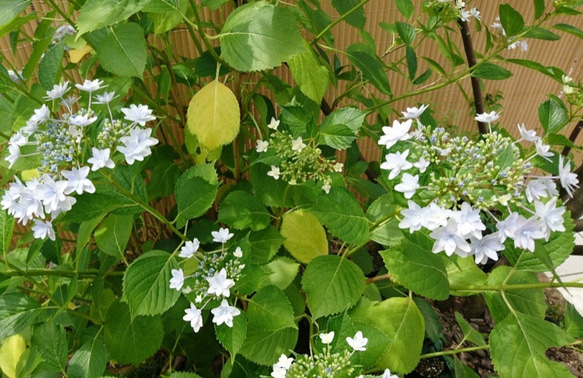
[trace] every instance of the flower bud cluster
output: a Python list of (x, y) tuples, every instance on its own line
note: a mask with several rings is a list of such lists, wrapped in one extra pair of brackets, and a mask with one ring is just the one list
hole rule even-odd
[[(113, 117), (109, 102), (115, 97), (115, 93), (93, 94), (104, 88), (102, 80), (85, 80), (84, 84), (75, 84), (79, 96), (72, 95), (64, 98), (72, 89), (67, 81), (56, 85), (46, 93), (47, 103), (38, 108), (23, 127), (12, 135), (8, 144), (8, 154), (5, 159), (11, 168), (21, 159), (40, 155), (40, 163), (32, 180), (23, 183), (17, 179), (9, 187), (2, 198), (1, 207), (23, 224), (27, 224), (30, 219), (34, 220), (33, 233), (36, 238), (56, 238), (51, 222), (58, 215), (69, 210), (77, 201), (71, 194), (95, 193), (95, 187), (88, 177), (90, 171), (96, 171), (104, 167), (112, 169), (115, 165), (111, 157), (112, 151), (118, 151), (123, 154), (127, 163), (131, 164), (151, 154), (150, 147), (158, 143), (157, 139), (151, 137), (151, 129), (142, 128), (149, 121), (156, 120), (147, 106), (133, 104), (121, 110), (129, 124)], [(106, 105), (107, 113), (103, 115), (92, 108), (92, 103)], [(106, 125), (101, 129), (97, 142), (88, 137), (94, 133), (90, 129), (95, 128), (99, 129), (102, 123)], [(83, 93), (88, 93), (87, 108), (82, 107), (78, 102)]]
[(575, 83), (573, 79), (569, 76), (563, 74), (562, 79), (563, 84), (562, 89), (563, 94), (566, 96), (567, 101), (571, 104), (579, 107), (583, 106), (583, 87), (581, 83)]
[(278, 130), (279, 120), (272, 119), (268, 127), (275, 131), (271, 133), (268, 141), (258, 140), (256, 150), (260, 153), (264, 153), (270, 150), (276, 155), (279, 162), (277, 165), (272, 165), (268, 175), (276, 180), (282, 179), (292, 185), (300, 184), (312, 180), (322, 183), (321, 189), (328, 193), (330, 192), (332, 179), (329, 173), (336, 172), (342, 172), (343, 165), (334, 159), (323, 157), (321, 149), (317, 147), (314, 140), (305, 141), (300, 137), (294, 138), (288, 132)]
[[(394, 121), (392, 127), (384, 127), (379, 143), (390, 150), (380, 168), (389, 171), (388, 179), (400, 181), (392, 189), (401, 192), (408, 201), (408, 208), (401, 211), (402, 219), (398, 227), (414, 232), (424, 230), (435, 240), (432, 251), (438, 253), (443, 251), (449, 256), (456, 254), (462, 257), (473, 255), (477, 263), (485, 263), (488, 259), (497, 260), (497, 253), (505, 248), (505, 240), (512, 240), (515, 247), (533, 252), (536, 240), (543, 239), (548, 241), (553, 232), (565, 232), (564, 219), (565, 209), (558, 202), (558, 192), (553, 181), (557, 179), (570, 196), (578, 184), (576, 175), (570, 172), (570, 163), (559, 156), (558, 176), (533, 177), (531, 159), (538, 156), (546, 159), (553, 154), (536, 133), (518, 125), (521, 138), (518, 142), (496, 131), (491, 131), (476, 141), (466, 137), (452, 136), (444, 128), (425, 126), (418, 120), (427, 106), (419, 108), (409, 108), (403, 113), (407, 121)], [(488, 123), (489, 129), (499, 116), (493, 112), (477, 115), (476, 120)], [(521, 151), (520, 140), (536, 144), (530, 151)], [(417, 124), (417, 130), (411, 131), (414, 120)]]
[(478, 20), (480, 20), (480, 13), (475, 7), (470, 10), (466, 10), (466, 2), (462, 0), (433, 0), (426, 2), (424, 6), (428, 9), (432, 11), (437, 15), (445, 22), (456, 20), (460, 20), (464, 22), (469, 22), (470, 18), (473, 17)]
[(185, 243), (182, 247), (178, 256), (187, 259), (194, 259), (197, 263), (196, 269), (193, 273), (186, 275), (184, 269), (189, 265), (185, 259), (185, 268), (171, 269), (170, 288), (180, 291), (190, 299), (194, 297), (194, 303), (186, 310), (183, 320), (188, 321), (195, 332), (198, 332), (203, 325), (202, 311), (207, 308), (213, 307), (210, 311), (214, 316), (212, 321), (217, 325), (225, 324), (229, 327), (233, 327), (233, 318), (240, 314), (240, 310), (230, 305), (231, 289), (239, 278), (245, 265), (241, 263), (242, 251), (240, 247), (236, 247), (234, 251), (230, 252), (225, 247), (225, 243), (234, 235), (226, 228), (221, 228), (220, 231), (212, 231), (213, 241), (221, 243), (221, 248), (215, 251), (205, 252), (199, 250), (200, 242), (196, 238)]
[(299, 355), (294, 358), (282, 354), (277, 363), (273, 365), (273, 369), (271, 376), (275, 378), (298, 378), (311, 377), (330, 378), (335, 377), (342, 373), (348, 376), (353, 376), (356, 367), (351, 364), (351, 358), (355, 351), (366, 351), (366, 346), (368, 342), (368, 338), (363, 337), (362, 331), (357, 331), (354, 337), (347, 337), (346, 341), (352, 350), (347, 350), (344, 345), (342, 350), (337, 352), (332, 353), (331, 348), (331, 344), (334, 338), (334, 331), (318, 335), (325, 346), (322, 352), (312, 355)]

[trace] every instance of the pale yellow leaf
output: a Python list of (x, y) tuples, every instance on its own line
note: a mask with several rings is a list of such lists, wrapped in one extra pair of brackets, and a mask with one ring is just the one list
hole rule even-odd
[(239, 132), (240, 122), (240, 115), (239, 104), (233, 92), (227, 87), (218, 81), (214, 80), (199, 91), (191, 100), (188, 108), (187, 119), (188, 130), (197, 137), (200, 144), (208, 150), (214, 150), (220, 146), (225, 145), (233, 141)]
[(71, 49), (69, 52), (70, 61), (75, 64), (81, 61), (81, 60), (84, 56), (92, 51), (92, 47), (88, 44), (83, 47), (79, 49)]
[(0, 367), (3, 373), (9, 378), (17, 378), (17, 369), (18, 363), (24, 353), (27, 349), (25, 340), (20, 334), (16, 334), (5, 339), (0, 347)]
[(318, 220), (312, 213), (302, 210), (296, 210), (283, 216), (280, 232), (286, 239), (283, 244), (293, 257), (301, 263), (308, 263), (317, 256), (328, 254), (328, 244), (325, 231), (323, 227)]

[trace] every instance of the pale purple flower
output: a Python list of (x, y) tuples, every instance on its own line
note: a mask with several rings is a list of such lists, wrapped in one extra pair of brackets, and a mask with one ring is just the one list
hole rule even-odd
[(125, 115), (125, 119), (131, 121), (135, 122), (141, 126), (145, 126), (146, 122), (151, 121), (156, 119), (156, 117), (152, 115), (152, 110), (146, 105), (141, 105), (136, 106), (135, 104), (131, 104), (129, 108), (122, 108), (121, 110)]
[(421, 229), (423, 220), (425, 216), (425, 209), (420, 207), (417, 203), (411, 200), (408, 200), (408, 204), (409, 208), (401, 211), (403, 218), (399, 224), (399, 228), (403, 229), (408, 228), (410, 233), (417, 231)]
[(385, 156), (385, 161), (380, 166), (381, 169), (386, 170), (391, 170), (388, 177), (390, 181), (400, 174), (401, 170), (405, 170), (409, 169), (413, 167), (412, 163), (406, 160), (407, 157), (410, 151), (406, 149), (403, 153), (399, 152), (394, 153), (390, 153)]
[(203, 320), (201, 310), (198, 309), (195, 305), (191, 303), (190, 308), (186, 309), (185, 310), (186, 315), (183, 316), (183, 320), (189, 322), (195, 333), (197, 333), (203, 325)]
[(180, 291), (180, 290), (184, 284), (184, 273), (182, 269), (172, 269), (171, 271), (172, 277), (170, 280), (170, 284), (169, 288), (172, 289), (176, 289), (174, 290)]
[(517, 227), (514, 233), (514, 243), (515, 247), (527, 250), (534, 252), (535, 246), (535, 240), (545, 238), (545, 232), (542, 230), (546, 227), (544, 223), (536, 217), (532, 217), (526, 220), (523, 216), (522, 219), (519, 217), (520, 221), (517, 225)]
[(399, 141), (402, 141), (410, 139), (409, 131), (412, 125), (412, 120), (408, 119), (407, 121), (401, 122), (397, 120), (393, 121), (392, 127), (387, 126), (381, 127), (384, 134), (380, 138), (378, 142), (379, 145), (384, 145), (388, 149), (390, 148)]
[(50, 111), (48, 107), (44, 104), (39, 108), (34, 110), (34, 114), (30, 117), (29, 121), (30, 121), (38, 125), (43, 123), (50, 119)]
[(47, 91), (46, 94), (45, 99), (50, 100), (55, 100), (59, 98), (62, 98), (70, 88), (69, 87), (69, 83), (70, 82), (66, 81), (65, 82), (60, 84), (55, 84), (52, 89), (52, 90)]
[(563, 215), (566, 211), (563, 206), (556, 207), (557, 198), (553, 197), (546, 203), (539, 201), (534, 201), (536, 215), (542, 222), (545, 226), (543, 230), (545, 234), (545, 240), (549, 241), (548, 240), (552, 231), (565, 232), (564, 221)]
[(221, 228), (217, 231), (212, 231), (211, 233), (214, 242), (223, 243), (225, 243), (233, 237), (235, 235), (232, 233), (230, 233), (228, 228)]
[(434, 230), (439, 227), (443, 227), (447, 225), (448, 220), (451, 216), (453, 210), (446, 209), (438, 205), (434, 202), (433, 202), (424, 209), (424, 215), (421, 221), (422, 226), (430, 230)]
[(102, 149), (98, 149), (92, 146), (92, 157), (88, 159), (88, 163), (92, 164), (91, 170), (96, 171), (104, 167), (112, 169), (115, 167), (114, 161), (110, 159), (110, 149), (108, 148)]
[(550, 151), (550, 146), (542, 143), (542, 140), (538, 139), (535, 143), (536, 150), (536, 154), (540, 156), (549, 161), (551, 161), (552, 160), (548, 157), (553, 157), (553, 153)]
[(68, 186), (67, 180), (60, 180), (56, 181), (50, 176), (46, 174), (42, 176), (42, 182), (35, 186), (35, 194), (42, 202), (47, 213), (52, 212), (58, 212), (70, 210), (69, 202), (71, 201), (67, 197), (65, 192)]
[(517, 124), (521, 138), (521, 140), (525, 140), (531, 142), (536, 142), (541, 139), (540, 138), (540, 137), (536, 135), (536, 131), (534, 130), (526, 130), (524, 123), (520, 124)]
[(531, 202), (534, 200), (539, 200), (540, 198), (544, 198), (548, 196), (547, 189), (547, 183), (541, 179), (531, 179), (527, 184), (525, 193), (528, 201)]
[(579, 187), (578, 184), (579, 182), (576, 174), (570, 171), (570, 163), (567, 159), (563, 165), (563, 156), (559, 154), (559, 178), (561, 186), (563, 187), (570, 197), (573, 197), (573, 190)]
[(522, 223), (526, 221), (524, 217), (515, 212), (513, 212), (508, 215), (506, 219), (497, 223), (496, 226), (498, 230), (499, 234), (500, 242), (504, 242), (507, 238), (514, 239), (516, 230)]
[(481, 18), (480, 11), (475, 7), (473, 7), (470, 11), (471, 14), (475, 19), (480, 20)]
[(117, 97), (115, 92), (113, 91), (111, 92), (104, 92), (103, 94), (95, 96), (96, 101), (93, 103), (98, 104), (108, 104), (114, 99)]
[(74, 192), (80, 195), (84, 192), (93, 193), (95, 192), (95, 188), (93, 184), (87, 177), (89, 173), (90, 169), (87, 165), (80, 168), (73, 167), (70, 171), (66, 170), (61, 171), (62, 176), (67, 179), (67, 187), (65, 190), (65, 194), (70, 194)]
[(497, 112), (493, 111), (489, 113), (484, 113), (476, 115), (475, 120), (479, 122), (483, 122), (489, 124), (498, 120), (499, 119), (499, 115)]
[(20, 157), (20, 147), (16, 144), (9, 144), (8, 149), (9, 153), (5, 160), (9, 162), (10, 163), (8, 167), (8, 168), (12, 168), (12, 167)]
[(188, 258), (192, 257), (199, 248), (200, 244), (199, 239), (195, 238), (191, 241), (187, 241), (182, 247), (178, 256), (184, 258)]
[(419, 178), (418, 174), (414, 176), (408, 173), (404, 173), (402, 177), (402, 182), (394, 187), (394, 190), (404, 193), (405, 198), (410, 199), (414, 195), (419, 186), (418, 182)]
[(435, 240), (432, 250), (433, 253), (437, 253), (444, 251), (448, 256), (452, 256), (455, 253), (461, 257), (465, 257), (471, 253), (471, 248), (469, 244), (458, 232), (458, 223), (454, 218), (450, 218), (446, 226), (445, 227), (441, 227), (431, 232), (430, 236)]
[(389, 369), (385, 369), (381, 377), (382, 378), (400, 378), (395, 374), (391, 374), (391, 373)]
[(366, 346), (368, 342), (368, 338), (363, 337), (363, 335), (361, 331), (357, 331), (354, 337), (353, 338), (349, 337), (345, 338), (350, 347), (355, 351), (366, 351), (365, 345)]
[(98, 79), (94, 79), (96, 80), (85, 80), (83, 84), (75, 84), (75, 85), (79, 90), (87, 92), (92, 92), (98, 90), (102, 88), (103, 81)]
[(418, 162), (413, 163), (413, 166), (417, 168), (418, 168), (420, 173), (424, 173), (429, 165), (430, 165), (430, 162), (423, 157), (421, 157)]
[(485, 264), (489, 258), (497, 262), (498, 258), (497, 251), (502, 251), (505, 247), (500, 241), (500, 237), (497, 232), (483, 236), (482, 239), (470, 238), (471, 243), (470, 244), (471, 250), (474, 255), (476, 265), (477, 264)]
[(220, 306), (211, 310), (211, 312), (214, 316), (212, 321), (218, 326), (224, 323), (229, 327), (233, 328), (233, 318), (240, 314), (240, 310), (237, 308), (229, 305), (226, 299), (223, 299)]
[(217, 296), (230, 297), (230, 288), (234, 286), (235, 284), (234, 280), (227, 278), (226, 268), (222, 268), (218, 273), (216, 273), (211, 277), (207, 277), (205, 278), (209, 284), (209, 288), (207, 290), (207, 294), (209, 294)]
[(402, 111), (403, 117), (406, 119), (418, 119), (422, 114), (428, 107), (430, 105), (421, 105), (421, 107), (420, 108), (414, 107), (408, 107), (407, 106), (406, 111)]
[(471, 13), (471, 12), (465, 9), (460, 9), (460, 12), (459, 16), (460, 20), (464, 22), (468, 22), (469, 21), (472, 14)]
[(76, 126), (83, 127), (87, 126), (91, 124), (97, 120), (97, 116), (91, 116), (91, 114), (87, 113), (83, 115), (75, 115), (70, 117), (68, 121), (71, 124)]
[(35, 219), (32, 228), (34, 238), (39, 239), (44, 239), (48, 237), (49, 239), (54, 241), (56, 238), (55, 232), (52, 225), (50, 221), (43, 221), (39, 219)]
[(120, 137), (120, 141), (125, 145), (117, 147), (117, 151), (121, 152), (125, 157), (126, 162), (131, 165), (136, 161), (143, 161), (145, 157), (150, 155), (151, 153), (150, 147), (156, 145), (160, 141), (150, 136), (153, 129), (143, 129), (135, 127), (130, 130), (129, 136)]
[(473, 237), (477, 239), (481, 239), (482, 235), (482, 231), (486, 230), (486, 227), (481, 220), (480, 215), (480, 209), (472, 209), (471, 205), (467, 202), (463, 202), (460, 210), (452, 212), (452, 217), (457, 221), (458, 227), (458, 234), (464, 238)]

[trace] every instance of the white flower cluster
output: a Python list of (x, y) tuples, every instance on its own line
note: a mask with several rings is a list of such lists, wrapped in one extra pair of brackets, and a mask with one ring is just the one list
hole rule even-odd
[(245, 265), (240, 262), (243, 253), (240, 247), (236, 247), (233, 253), (226, 253), (225, 244), (233, 235), (228, 228), (222, 228), (211, 233), (214, 242), (221, 243), (221, 250), (204, 253), (199, 250), (200, 242), (196, 238), (185, 243), (181, 248), (178, 256), (187, 259), (194, 258), (198, 263), (198, 269), (192, 274), (186, 276), (182, 268), (171, 270), (172, 277), (169, 283), (170, 287), (194, 298), (194, 302), (200, 305), (191, 304), (190, 308), (186, 309), (182, 320), (189, 322), (194, 332), (198, 332), (203, 325), (202, 311), (208, 306), (218, 305), (210, 310), (213, 315), (213, 322), (217, 325), (225, 324), (229, 327), (233, 327), (233, 318), (240, 314), (240, 310), (229, 304), (228, 300), (231, 295), (231, 290)]
[[(96, 91), (104, 88), (102, 80), (87, 80), (82, 84), (74, 85), (79, 91), (88, 93), (88, 107), (77, 110), (79, 97), (74, 96), (64, 97), (71, 89), (68, 82), (56, 85), (46, 93), (46, 99), (54, 104), (57, 100), (63, 107), (52, 112), (46, 104), (35, 110), (25, 126), (12, 135), (9, 141), (7, 159), (10, 169), (19, 159), (40, 155), (40, 164), (37, 177), (23, 183), (17, 177), (15, 182), (10, 184), (1, 201), (2, 208), (23, 224), (34, 221), (33, 230), (35, 238), (49, 238), (54, 240), (55, 236), (51, 220), (63, 212), (70, 210), (77, 200), (71, 194), (94, 193), (95, 187), (88, 177), (90, 170), (95, 171), (104, 167), (112, 169), (115, 165), (111, 158), (112, 148), (123, 154), (127, 163), (131, 164), (151, 154), (150, 147), (158, 143), (157, 139), (151, 137), (151, 129), (142, 128), (146, 122), (156, 120), (148, 106), (131, 104), (129, 108), (121, 108), (128, 123), (114, 119), (109, 103), (116, 95), (112, 92), (107, 92), (93, 96)], [(95, 148), (89, 137), (89, 128), (99, 126), (100, 115), (92, 109), (92, 104), (106, 104), (108, 115), (103, 124), (119, 124), (117, 131), (118, 139), (109, 144), (107, 148)], [(86, 159), (90, 149), (93, 155)]]
[[(553, 180), (558, 180), (569, 196), (578, 185), (576, 174), (570, 172), (570, 163), (559, 156), (559, 175), (538, 177), (530, 175), (531, 167), (530, 160), (536, 156), (547, 158), (554, 155), (533, 130), (525, 130), (524, 125), (519, 125), (521, 139), (516, 141), (492, 131), (476, 143), (465, 137), (451, 137), (444, 129), (425, 126), (418, 119), (428, 106), (424, 105), (420, 108), (408, 108), (404, 113), (405, 122), (395, 121), (392, 127), (384, 127), (379, 143), (389, 150), (401, 149), (395, 152), (389, 152), (380, 168), (389, 171), (388, 180), (399, 179), (393, 190), (403, 193), (408, 202), (408, 208), (401, 211), (402, 218), (398, 227), (414, 232), (424, 229), (435, 241), (432, 249), (434, 253), (444, 252), (449, 256), (454, 254), (464, 257), (473, 255), (477, 263), (485, 263), (488, 259), (497, 260), (497, 252), (505, 248), (503, 243), (508, 239), (513, 240), (514, 247), (534, 252), (535, 241), (541, 239), (548, 241), (552, 232), (564, 232), (564, 207), (557, 204), (558, 192)], [(536, 144), (529, 158), (522, 158), (518, 144), (521, 140)], [(475, 119), (490, 124), (498, 119), (499, 115), (493, 112), (478, 115)], [(411, 131), (413, 120), (417, 123), (417, 130)], [(495, 224), (495, 229), (488, 229), (486, 224)], [(420, 188), (424, 188), (423, 195), (416, 195)]]
[(274, 364), (271, 376), (275, 378), (294, 378), (315, 377), (328, 378), (335, 377), (342, 372), (349, 375), (353, 373), (354, 369), (351, 365), (350, 357), (357, 351), (366, 351), (366, 346), (368, 343), (368, 338), (363, 337), (362, 331), (357, 331), (354, 337), (346, 337), (346, 341), (353, 351), (344, 350), (341, 352), (331, 353), (331, 344), (334, 340), (335, 332), (332, 331), (327, 333), (320, 333), (319, 337), (321, 341), (326, 347), (324, 351), (313, 356), (303, 355), (296, 356), (296, 358), (288, 357), (284, 354), (281, 355), (277, 363)]
[(326, 159), (322, 157), (322, 151), (312, 143), (306, 144), (301, 136), (294, 139), (288, 132), (278, 130), (280, 121), (272, 118), (270, 123), (267, 125), (268, 129), (273, 130), (269, 140), (256, 140), (256, 151), (259, 153), (267, 153), (271, 146), (277, 161), (276, 165), (271, 165), (271, 170), (266, 174), (276, 180), (282, 179), (293, 185), (300, 184), (309, 180), (314, 180), (322, 183), (321, 189), (326, 193), (330, 193), (332, 180), (329, 175), (330, 172), (342, 172), (343, 164), (337, 162), (333, 159)]

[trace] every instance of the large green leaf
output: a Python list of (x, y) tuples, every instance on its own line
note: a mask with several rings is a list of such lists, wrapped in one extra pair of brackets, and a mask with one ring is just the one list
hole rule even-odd
[(567, 121), (569, 120), (567, 110), (559, 103), (555, 99), (550, 99), (545, 102), (539, 106), (538, 111), (539, 119), (541, 123), (546, 134), (552, 133), (556, 132), (560, 130), (565, 126)]
[(215, 325), (215, 331), (217, 338), (222, 345), (229, 351), (232, 359), (238, 353), (245, 340), (247, 332), (247, 316), (245, 312), (241, 312), (240, 314), (233, 318), (233, 325), (231, 328), (223, 323), (220, 327)]
[(70, 378), (96, 378), (102, 376), (108, 361), (107, 351), (105, 347), (103, 333), (99, 332), (97, 335), (84, 343), (73, 355), (70, 360), (67, 372)]
[(140, 315), (152, 315), (161, 314), (170, 308), (179, 298), (180, 292), (169, 287), (169, 283), (172, 276), (171, 270), (179, 268), (176, 261), (169, 253), (162, 251), (149, 251), (132, 262), (125, 272), (123, 282), (123, 295), (122, 299), (128, 304), (133, 317)]
[[(347, 15), (343, 18), (347, 23), (359, 29), (365, 28), (366, 19), (364, 9), (364, 3), (359, 0), (332, 0), (332, 4), (335, 9), (342, 15)], [(348, 14), (349, 11), (353, 11), (352, 12)]]
[(125, 364), (129, 363), (137, 365), (157, 351), (160, 348), (164, 334), (161, 317), (159, 316), (139, 316), (132, 318), (129, 307), (125, 303), (119, 302), (112, 304), (107, 314), (105, 325), (105, 344), (112, 359), (115, 359), (118, 363)]
[(275, 67), (297, 54), (305, 51), (305, 49), (294, 14), (288, 8), (272, 5), (265, 1), (256, 1), (239, 7), (229, 15), (220, 34), (221, 44), (221, 56), (230, 66), (239, 71), (258, 71)]
[(499, 11), (500, 21), (508, 38), (513, 36), (521, 32), (524, 27), (524, 20), (521, 14), (511, 6), (508, 4), (501, 4), (499, 7)]
[(509, 377), (536, 377), (540, 378), (559, 377), (572, 377), (567, 367), (557, 362), (551, 362), (545, 355), (546, 350), (551, 347), (560, 347), (571, 341), (570, 337), (559, 327), (540, 318), (520, 313), (514, 313), (497, 323), (490, 336), (490, 350), (495, 368), (502, 378)]
[(20, 332), (35, 322), (41, 310), (40, 305), (31, 298), (23, 294), (15, 293), (10, 293), (0, 296), (0, 340), (4, 339)]
[[(546, 307), (543, 289), (524, 288), (526, 289), (507, 290), (503, 293), (500, 291), (488, 291), (483, 293), (494, 321), (499, 322), (506, 318), (511, 312), (507, 304), (513, 307), (512, 312), (520, 312), (540, 319), (544, 318)], [(499, 266), (490, 273), (486, 285), (506, 285), (517, 284), (540, 283), (535, 273), (523, 271), (513, 271), (512, 267), (504, 266)]]
[(354, 305), (360, 298), (365, 288), (365, 276), (358, 266), (351, 261), (336, 255), (319, 256), (310, 262), (306, 268), (302, 281), (303, 290), (306, 294), (308, 304), (313, 317), (316, 319), (320, 317), (333, 314), (338, 313)]
[(128, 19), (132, 15), (143, 9), (151, 0), (87, 0), (83, 5), (79, 11), (79, 16), (77, 22), (77, 27), (79, 35), (96, 30), (105, 26), (112, 25)]
[(219, 213), (219, 221), (237, 229), (244, 229), (249, 228), (254, 231), (261, 230), (268, 226), (271, 218), (270, 214), (259, 199), (247, 192), (243, 191), (233, 191), (221, 203)]
[(369, 239), (369, 228), (370, 224), (358, 202), (355, 197), (343, 188), (333, 188), (329, 194), (320, 196), (315, 204), (310, 210), (328, 229), (333, 235), (351, 244), (358, 245), (366, 243)]
[(441, 256), (431, 253), (431, 241), (427, 236), (421, 233), (409, 234), (405, 232), (402, 241), (401, 247), (395, 247), (381, 253), (389, 272), (396, 281), (409, 289), (429, 298), (441, 300), (447, 299), (449, 295), (449, 283), (447, 274), (444, 263)]
[(333, 125), (322, 125), (319, 130), (317, 142), (326, 145), (336, 149), (345, 149), (350, 147), (352, 143), (356, 138), (356, 136), (348, 126), (339, 124), (335, 124)]
[(370, 51), (369, 47), (361, 43), (357, 43), (349, 46), (346, 51), (349, 59), (362, 73), (365, 79), (369, 80), (378, 90), (385, 94), (390, 95), (391, 93), (390, 83), (384, 69), (383, 64), (379, 57)]
[(31, 0), (2, 0), (0, 3), (0, 26), (4, 25), (8, 23), (28, 6)]
[(297, 210), (290, 213), (284, 214), (280, 231), (281, 235), (285, 238), (284, 245), (291, 255), (299, 261), (303, 263), (308, 263), (318, 256), (325, 255), (328, 253), (328, 243), (325, 232), (322, 226), (313, 214), (304, 210)]
[(213, 205), (218, 188), (218, 182), (215, 176), (210, 178), (202, 176), (201, 166), (195, 166), (182, 174), (176, 183), (176, 187), (175, 191), (178, 210), (176, 218), (176, 225), (180, 228), (184, 226), (188, 220), (202, 215)]
[(101, 251), (107, 254), (118, 258), (124, 255), (126, 247), (130, 237), (131, 231), (133, 227), (133, 215), (121, 215), (109, 214), (95, 231), (94, 236), (97, 245)]
[(64, 43), (58, 43), (48, 49), (40, 61), (38, 71), (39, 81), (45, 90), (50, 90), (53, 88), (54, 84), (58, 82), (64, 53), (65, 45)]
[(306, 48), (308, 51), (296, 55), (288, 60), (288, 64), (293, 77), (296, 82), (299, 86), (301, 91), (309, 98), (319, 104), (327, 90), (329, 82), (329, 74), (327, 69), (320, 64), (313, 51)]
[(258, 264), (263, 264), (269, 261), (277, 252), (285, 239), (272, 225), (262, 230), (255, 232), (251, 232), (249, 235), (249, 243), (251, 247), (251, 262)]
[(321, 127), (327, 127), (333, 125), (344, 125), (351, 129), (356, 135), (360, 130), (367, 114), (366, 112), (352, 107), (345, 107), (334, 111), (327, 116), (322, 122)]
[[(471, 257), (462, 258), (456, 255), (448, 257), (442, 255), (450, 286), (450, 294), (458, 296), (471, 295), (475, 294), (475, 292), (464, 292), (462, 288), (469, 286), (486, 284), (487, 276), (475, 263), (473, 258)], [(456, 289), (455, 293), (452, 292)]]
[(298, 332), (297, 328), (288, 327), (275, 330), (269, 330), (257, 328), (249, 328), (247, 332), (247, 336), (241, 350), (241, 354), (246, 358), (251, 361), (261, 365), (271, 365), (275, 363), (282, 354), (288, 355), (294, 348), (297, 342), (298, 336)]
[(99, 30), (85, 36), (85, 37), (92, 45), (96, 52), (101, 66), (107, 71), (120, 76), (127, 76), (142, 77), (146, 65), (147, 55), (146, 41), (144, 37), (144, 31), (140, 25), (132, 22), (117, 24), (109, 28)]
[(297, 328), (294, 318), (293, 310), (286, 296), (280, 289), (273, 285), (268, 285), (259, 290), (248, 302), (248, 317), (249, 327), (254, 329), (275, 330), (286, 328)]
[(48, 321), (35, 329), (32, 339), (32, 347), (40, 356), (44, 361), (42, 364), (43, 370), (45, 370), (58, 373), (66, 371), (68, 352), (68, 344), (65, 329), (52, 321)]

